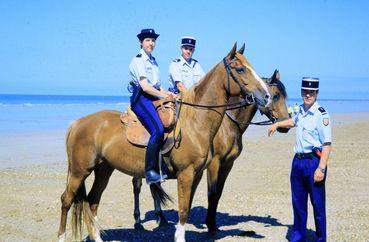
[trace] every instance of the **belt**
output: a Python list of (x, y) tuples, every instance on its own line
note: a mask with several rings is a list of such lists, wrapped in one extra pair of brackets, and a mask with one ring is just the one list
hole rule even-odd
[(309, 158), (313, 158), (314, 157), (314, 153), (312, 152), (308, 152), (310, 153), (296, 153), (295, 156), (296, 157), (299, 159)]

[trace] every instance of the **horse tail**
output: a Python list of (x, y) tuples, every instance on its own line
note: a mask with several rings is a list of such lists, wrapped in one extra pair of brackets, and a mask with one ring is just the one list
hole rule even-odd
[(97, 233), (99, 236), (100, 227), (97, 223), (91, 212), (89, 203), (88, 202), (86, 192), (85, 182), (83, 182), (77, 192), (73, 202), (72, 223), (72, 229), (73, 241), (82, 241), (83, 232), (83, 228), (82, 223), (83, 221), (87, 226), (88, 233), (91, 238), (95, 238)]
[[(83, 221), (87, 226), (88, 233), (91, 238), (96, 238), (96, 234), (100, 235), (100, 227), (95, 219), (92, 214), (88, 200), (86, 190), (85, 181), (82, 181), (73, 199), (72, 220), (72, 231), (73, 241), (82, 241), (83, 231)], [(68, 160), (68, 166), (67, 185), (71, 180), (71, 169), (73, 160), (71, 156), (73, 151), (72, 152), (73, 144), (70, 143), (73, 142), (73, 139), (71, 140), (72, 135), (76, 122), (73, 122), (69, 127), (66, 136), (66, 144)]]
[(160, 200), (160, 204), (164, 205), (165, 207), (168, 203), (168, 201), (173, 203), (173, 200), (171, 196), (167, 193), (166, 193), (164, 189), (162, 188), (160, 183), (153, 183), (155, 184), (151, 184), (150, 186), (154, 200)]
[(68, 184), (69, 179), (70, 175), (70, 171), (71, 163), (70, 165), (71, 159), (69, 159), (68, 145), (70, 136), (74, 122), (69, 126), (69, 127), (66, 134), (65, 143), (67, 152), (67, 156), (68, 168), (67, 177), (66, 184)]

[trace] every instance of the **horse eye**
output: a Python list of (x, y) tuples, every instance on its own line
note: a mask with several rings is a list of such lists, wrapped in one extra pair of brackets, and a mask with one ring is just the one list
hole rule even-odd
[(273, 101), (275, 101), (275, 102), (279, 100), (280, 96), (279, 94), (275, 94), (273, 97)]
[(237, 67), (235, 68), (238, 73), (241, 74), (245, 73), (245, 68), (241, 67)]

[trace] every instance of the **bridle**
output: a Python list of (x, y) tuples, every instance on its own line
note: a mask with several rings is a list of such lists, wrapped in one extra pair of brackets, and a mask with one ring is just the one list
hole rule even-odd
[(241, 90), (241, 94), (243, 98), (243, 100), (239, 102), (230, 104), (229, 103), (218, 105), (205, 105), (190, 103), (180, 100), (175, 100), (181, 105), (186, 105), (194, 107), (211, 109), (216, 108), (233, 106), (230, 108), (225, 110), (235, 109), (254, 104), (255, 102), (255, 98), (253, 94), (248, 93), (246, 89), (241, 85), (239, 80), (238, 79), (233, 73), (230, 67), (230, 65), (235, 61), (233, 60), (228, 63), (226, 57), (223, 58), (223, 63), (226, 70), (227, 76), (227, 88), (226, 90), (228, 99), (231, 95), (230, 90), (230, 76), (233, 80), (233, 81), (237, 83)]
[[(233, 73), (230, 66), (234, 61), (234, 59), (228, 63), (226, 57), (223, 58), (223, 63), (226, 70), (227, 76), (227, 90), (226, 88), (227, 98), (231, 97), (230, 88), (230, 77), (239, 85), (243, 99), (241, 102), (233, 103), (229, 104), (229, 103), (218, 105), (207, 105), (197, 104), (191, 103), (176, 99), (174, 100), (176, 109), (177, 109), (176, 114), (175, 123), (173, 129), (175, 135), (177, 127), (177, 122), (179, 118), (182, 106), (183, 105), (199, 108), (212, 109), (217, 108), (226, 107), (226, 110), (238, 109), (247, 106), (255, 104), (255, 98), (253, 94), (249, 94), (245, 88), (241, 85), (238, 79)], [(176, 137), (174, 137), (174, 147), (178, 148), (181, 138), (181, 133), (179, 130), (179, 135)]]

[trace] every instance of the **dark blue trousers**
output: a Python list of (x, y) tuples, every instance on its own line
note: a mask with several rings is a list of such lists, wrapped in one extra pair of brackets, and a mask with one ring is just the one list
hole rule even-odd
[(326, 220), (325, 197), (325, 177), (322, 182), (314, 183), (314, 173), (319, 164), (319, 158), (315, 156), (308, 158), (304, 158), (300, 159), (295, 156), (292, 163), (291, 176), (290, 175), (292, 199), (294, 218), (293, 232), (290, 241), (306, 241), (306, 231), (308, 207), (308, 195), (310, 195), (310, 200), (313, 207), (316, 230), (316, 241), (326, 241)]
[(163, 143), (164, 131), (164, 127), (154, 106), (152, 103), (152, 101), (159, 99), (155, 97), (142, 92), (136, 99), (134, 94), (131, 98), (131, 109), (137, 116), (140, 121), (150, 134), (150, 138), (147, 147), (146, 151), (145, 164), (145, 171), (153, 169), (158, 170), (158, 155)]

